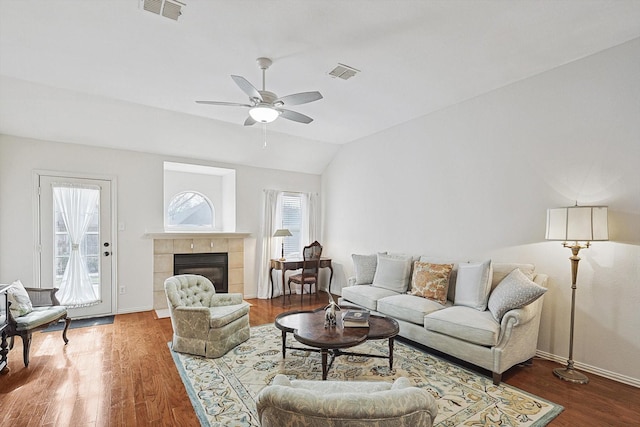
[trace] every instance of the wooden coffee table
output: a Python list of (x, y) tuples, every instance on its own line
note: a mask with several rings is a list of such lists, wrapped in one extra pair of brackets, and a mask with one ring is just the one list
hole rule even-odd
[[(336, 356), (345, 355), (364, 356), (389, 359), (389, 368), (393, 370), (393, 353), (394, 339), (399, 332), (399, 325), (395, 319), (370, 314), (368, 328), (358, 327), (343, 328), (342, 317), (338, 316), (336, 327), (324, 328), (324, 309), (319, 309), (314, 311), (295, 311), (283, 313), (277, 316), (275, 320), (275, 326), (282, 331), (282, 350), (283, 358), (286, 358), (286, 349), (293, 349), (307, 351), (317, 351), (321, 353), (322, 361), (322, 379), (326, 380), (328, 372)], [(388, 339), (389, 345), (389, 355), (357, 353), (342, 351), (342, 349), (352, 347), (367, 341), (367, 340)], [(292, 332), (296, 341), (314, 348), (306, 348), (287, 346), (286, 341), (287, 334)]]

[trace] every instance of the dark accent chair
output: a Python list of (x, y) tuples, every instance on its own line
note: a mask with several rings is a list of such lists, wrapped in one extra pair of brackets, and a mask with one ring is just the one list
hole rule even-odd
[(21, 336), (23, 344), (23, 356), (24, 366), (28, 368), (29, 362), (29, 354), (32, 336), (32, 332), (46, 328), (50, 325), (64, 319), (65, 325), (62, 335), (65, 345), (68, 344), (67, 333), (71, 320), (67, 315), (67, 311), (66, 307), (61, 305), (55, 295), (59, 288), (48, 289), (32, 288), (25, 288), (33, 305), (33, 311), (27, 314), (14, 318), (10, 311), (8, 313), (9, 319), (8, 326), (5, 330), (6, 335), (10, 340), (9, 345), (9, 349), (13, 349), (14, 339), (15, 336)]
[(301, 304), (303, 299), (305, 285), (309, 285), (309, 293), (311, 294), (312, 285), (315, 285), (316, 298), (318, 295), (318, 273), (321, 254), (323, 247), (316, 241), (307, 246), (305, 246), (303, 250), (303, 266), (300, 273), (290, 276), (288, 280), (288, 285), (291, 299), (291, 282), (296, 283), (301, 285)]

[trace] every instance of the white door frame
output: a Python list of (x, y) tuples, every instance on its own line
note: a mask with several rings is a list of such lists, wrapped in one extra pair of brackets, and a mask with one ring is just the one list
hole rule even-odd
[(118, 254), (117, 245), (117, 180), (116, 176), (85, 173), (67, 172), (37, 169), (32, 171), (33, 196), (32, 201), (33, 205), (34, 255), (34, 287), (42, 288), (41, 277), (41, 253), (42, 255), (40, 236), (41, 232), (40, 221), (40, 214), (39, 186), (41, 176), (57, 176), (63, 178), (90, 179), (103, 180), (111, 182), (111, 210), (110, 214), (111, 218), (111, 234), (110, 238), (112, 257), (111, 261), (112, 301), (112, 305), (111, 314), (117, 314), (118, 300), (118, 294), (117, 257)]

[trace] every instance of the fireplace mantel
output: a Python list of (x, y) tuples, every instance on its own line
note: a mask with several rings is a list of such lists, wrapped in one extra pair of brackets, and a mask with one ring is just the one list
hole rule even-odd
[(228, 239), (239, 238), (246, 238), (251, 236), (251, 233), (237, 232), (200, 232), (202, 231), (195, 232), (181, 231), (171, 232), (164, 231), (160, 232), (148, 232), (143, 235), (144, 238), (153, 239), (181, 239), (204, 238)]

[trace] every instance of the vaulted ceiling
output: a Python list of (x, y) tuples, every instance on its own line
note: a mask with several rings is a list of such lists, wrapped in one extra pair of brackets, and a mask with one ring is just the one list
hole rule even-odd
[[(339, 146), (619, 44), (640, 36), (640, 0), (479, 1), (283, 0), (187, 0), (177, 21), (143, 10), (142, 0), (0, 0), (0, 133), (169, 154), (199, 155), (203, 158), (320, 173)], [(291, 108), (316, 119), (307, 125), (280, 119), (268, 125), (267, 139), (276, 153), (266, 154), (262, 148), (263, 135), (259, 125), (243, 128), (248, 109), (195, 104), (199, 99), (246, 103), (248, 98), (229, 77), (239, 74), (260, 88), (262, 76), (255, 59), (263, 55), (275, 61), (267, 73), (267, 89), (281, 95), (318, 89), (325, 99)], [(349, 81), (331, 77), (328, 73), (340, 62), (361, 71)], [(279, 164), (296, 158), (300, 151), (316, 153), (317, 164), (288, 167)], [(169, 137), (172, 125), (180, 131)], [(174, 138), (181, 136), (179, 151)], [(229, 146), (216, 144), (222, 138)]]

